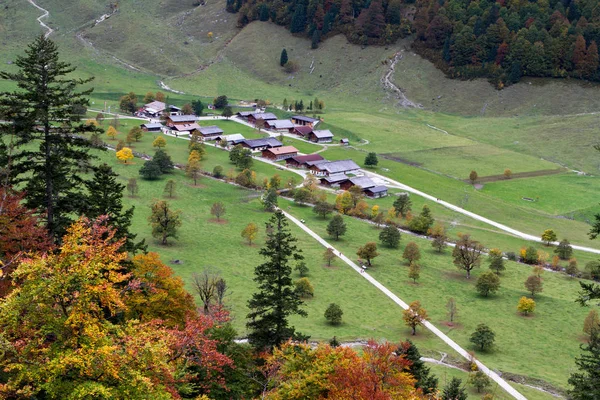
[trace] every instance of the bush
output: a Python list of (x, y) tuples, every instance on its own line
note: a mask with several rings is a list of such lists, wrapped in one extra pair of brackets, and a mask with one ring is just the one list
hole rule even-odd
[(216, 178), (221, 178), (224, 176), (223, 173), (223, 167), (219, 165), (218, 165), (214, 167), (213, 172), (213, 176)]
[(516, 261), (517, 259), (516, 253), (512, 252), (507, 252), (506, 255), (507, 259), (511, 261)]
[(331, 303), (326, 310), (324, 314), (324, 316), (329, 323), (333, 325), (338, 325), (342, 322), (342, 318), (343, 312), (340, 306), (334, 303)]
[(294, 73), (298, 71), (299, 69), (299, 64), (295, 61), (289, 61), (285, 64), (284, 69), (284, 71), (287, 73)]

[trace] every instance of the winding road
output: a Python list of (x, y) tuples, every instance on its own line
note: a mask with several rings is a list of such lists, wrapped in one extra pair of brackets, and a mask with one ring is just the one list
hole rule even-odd
[[(337, 256), (370, 283), (382, 292), (401, 308), (405, 310), (409, 308), (408, 304), (402, 300), (397, 296), (351, 260), (336, 249), (321, 237), (292, 215), (283, 210), (281, 210), (286, 217), (297, 226), (316, 240), (322, 245), (327, 248), (331, 248)], [(526, 400), (526, 398), (496, 373), (479, 361), (475, 359), (474, 361), (480, 370), (486, 374), (509, 394), (516, 399), (521, 400)], [(423, 325), (463, 357), (471, 362), (472, 359), (471, 355), (450, 338), (428, 321), (423, 321)]]
[(47, 30), (46, 34), (44, 35), (46, 38), (51, 34), (55, 31), (54, 30), (43, 22), (40, 20), (49, 16), (49, 11), (39, 6), (32, 0), (27, 0), (28, 2), (38, 9), (44, 13), (43, 15), (37, 18), (37, 20), (41, 26)]

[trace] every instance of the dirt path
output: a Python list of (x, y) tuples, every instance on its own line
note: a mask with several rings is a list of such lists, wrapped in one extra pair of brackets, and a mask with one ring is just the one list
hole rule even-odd
[(38, 9), (44, 13), (43, 15), (37, 18), (37, 20), (42, 27), (47, 30), (46, 34), (44, 35), (47, 39), (51, 33), (52, 34), (54, 30), (43, 22), (40, 20), (49, 16), (49, 11), (39, 6), (32, 0), (27, 0), (28, 2)]
[(385, 89), (392, 92), (396, 95), (399, 100), (398, 104), (402, 107), (407, 108), (423, 108), (422, 104), (416, 104), (407, 98), (403, 90), (396, 85), (390, 80), (395, 71), (395, 67), (398, 62), (403, 58), (402, 51), (398, 51), (394, 56), (393, 60), (389, 67), (387, 71), (381, 79), (381, 82), (384, 88)]

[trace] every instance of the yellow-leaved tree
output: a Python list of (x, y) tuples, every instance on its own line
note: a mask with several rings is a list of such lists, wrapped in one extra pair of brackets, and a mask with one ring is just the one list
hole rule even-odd
[(152, 145), (153, 147), (162, 148), (166, 146), (167, 144), (165, 139), (163, 136), (159, 136), (153, 141)]
[(109, 126), (109, 127), (106, 132), (106, 134), (111, 140), (115, 140), (116, 136), (117, 136), (118, 132), (113, 126)]
[(123, 147), (122, 149), (117, 152), (116, 151), (116, 156), (119, 160), (125, 164), (127, 164), (129, 160), (133, 159), (134, 157), (133, 153), (131, 149), (127, 147)]

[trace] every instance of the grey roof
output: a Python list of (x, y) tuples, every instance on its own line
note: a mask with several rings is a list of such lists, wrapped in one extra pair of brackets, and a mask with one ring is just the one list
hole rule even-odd
[(315, 130), (311, 133), (314, 134), (317, 138), (321, 139), (322, 138), (331, 138), (334, 136), (332, 132), (328, 130)]
[(242, 117), (247, 117), (255, 112), (251, 111), (241, 111), (243, 112), (238, 112), (237, 114)]
[(153, 109), (155, 111), (160, 112), (164, 110), (166, 106), (164, 102), (157, 101), (153, 101), (153, 102), (147, 104), (146, 103), (144, 107)]
[(323, 164), (324, 163), (328, 163), (329, 161), (325, 159), (321, 159), (323, 160), (306, 161), (305, 162), (309, 167), (315, 165)]
[(357, 170), (361, 168), (351, 159), (334, 161), (329, 162), (320, 164), (318, 166), (319, 169), (328, 171), (330, 175), (331, 174), (339, 173), (343, 172)]
[(335, 174), (320, 178), (321, 179), (326, 181), (329, 183), (338, 183), (346, 180), (349, 178), (343, 173), (339, 173), (341, 174)]
[(274, 126), (276, 130), (277, 129), (288, 129), (293, 128), (296, 126), (289, 120), (271, 120), (270, 122), (269, 120), (269, 125)]
[(147, 123), (140, 125), (143, 126), (149, 129), (156, 128), (161, 128), (164, 126), (160, 123)]
[(388, 188), (385, 186), (376, 186), (367, 189), (368, 191), (374, 193), (378, 193), (387, 192)]
[(370, 178), (364, 176), (362, 177), (354, 177), (349, 180), (355, 185), (359, 186), (364, 189), (365, 189), (377, 186), (376, 185)]
[(174, 110), (179, 111), (182, 109), (174, 105), (169, 105), (169, 108)]
[(349, 139), (347, 138), (342, 138), (340, 141), (340, 142), (345, 143), (349, 143)]
[(319, 154), (314, 153), (316, 154), (311, 154), (292, 157), (291, 159), (299, 163), (305, 163), (319, 161), (324, 161), (324, 158)]
[(221, 140), (224, 140), (228, 142), (240, 142), (246, 139), (244, 137), (243, 135), (238, 133), (239, 134), (233, 134), (221, 136)]
[(193, 121), (193, 122), (197, 121), (197, 117), (194, 115), (173, 115), (168, 117), (174, 122), (186, 122)]
[(242, 142), (252, 148), (261, 147), (281, 147), (283, 144), (275, 138), (269, 137), (270, 138), (254, 139), (246, 139)]
[(316, 122), (320, 120), (318, 119), (317, 119), (305, 116), (295, 115), (297, 116), (292, 116), (292, 119), (294, 119), (306, 122)]
[(253, 113), (251, 114), (255, 119), (270, 120), (277, 120), (278, 118), (272, 113)]
[(201, 127), (199, 130), (200, 133), (204, 136), (208, 135), (221, 134), (224, 132), (222, 129), (217, 126), (210, 126), (206, 127)]
[(200, 126), (196, 123), (193, 123), (189, 124), (184, 124), (176, 125), (171, 129), (181, 132), (190, 132), (196, 130), (200, 130)]

